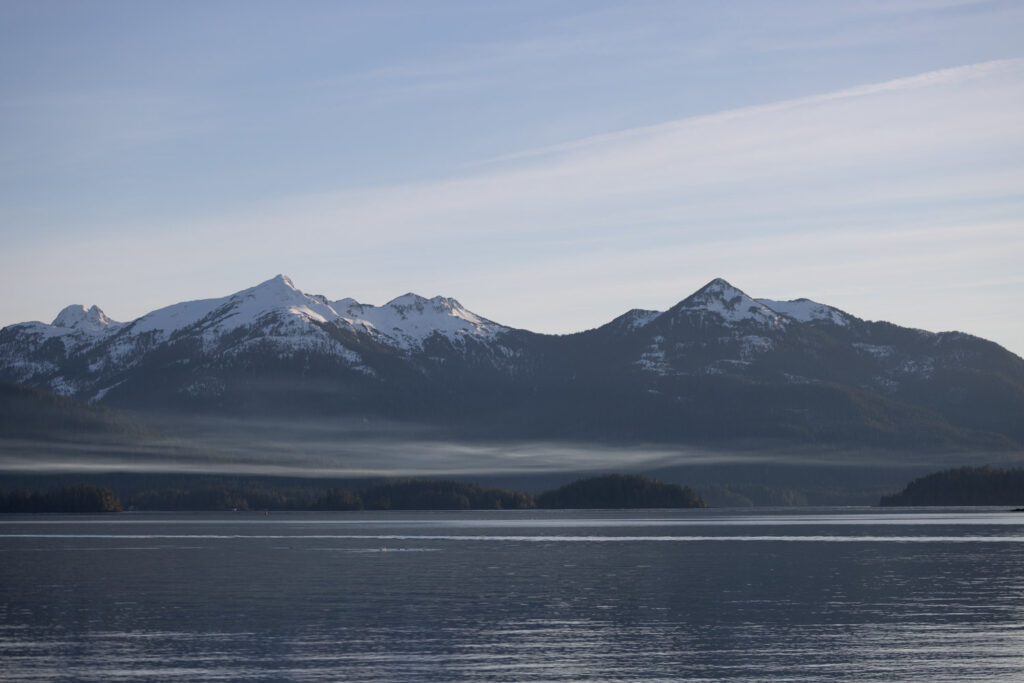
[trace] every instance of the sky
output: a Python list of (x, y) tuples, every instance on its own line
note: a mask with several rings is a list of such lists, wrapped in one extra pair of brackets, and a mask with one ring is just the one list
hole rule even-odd
[(378, 305), (407, 292), (455, 297), (476, 313), (506, 325), (555, 334), (593, 328), (633, 308), (665, 310), (717, 276), (754, 296), (778, 299), (809, 297), (862, 317), (936, 331), (961, 329), (1024, 354), (1024, 2), (997, 0), (852, 0), (844, 2), (571, 2), (205, 2), (4, 0), (0, 16), (0, 325), (53, 318), (67, 304), (99, 305), (114, 320), (128, 320), (177, 301), (224, 296), (285, 272), (302, 291)]

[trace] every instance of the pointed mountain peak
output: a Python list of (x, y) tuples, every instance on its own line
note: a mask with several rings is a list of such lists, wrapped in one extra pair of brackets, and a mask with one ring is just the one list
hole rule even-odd
[(291, 279), (283, 274), (279, 274), (254, 286), (241, 290), (221, 299), (210, 299), (209, 302), (221, 302), (247, 300), (258, 306), (262, 305), (268, 308), (274, 308), (292, 302), (309, 300), (316, 301), (296, 288)]
[(242, 297), (264, 303), (267, 307), (274, 307), (291, 302), (318, 302), (320, 301), (296, 288), (291, 279), (283, 274), (280, 274), (255, 286), (236, 293), (231, 298)]
[(71, 328), (78, 322), (84, 319), (88, 314), (88, 310), (86, 306), (79, 304), (74, 304), (68, 306), (61, 310), (51, 324), (56, 327), (64, 327)]
[(693, 305), (686, 308), (698, 307), (715, 301), (727, 305), (731, 309), (738, 305), (745, 305), (748, 301), (757, 304), (754, 300), (741, 290), (733, 286), (723, 278), (716, 278), (705, 285), (680, 303), (689, 303)]
[(254, 319), (268, 312), (275, 311), (279, 313), (284, 312), (320, 322), (337, 319), (338, 314), (325, 296), (308, 294), (298, 289), (287, 275), (279, 274), (273, 278), (229, 297), (230, 301), (236, 301), (235, 313), (240, 320)]
[(267, 315), (290, 316), (320, 322), (336, 319), (338, 315), (326, 302), (324, 297), (310, 296), (297, 289), (286, 275), (278, 275), (259, 284), (224, 297), (181, 302), (149, 313), (133, 323), (133, 330), (139, 332), (157, 331), (168, 335), (177, 330), (196, 325), (220, 334), (244, 326), (255, 324)]
[(289, 277), (283, 274), (279, 274), (274, 277), (259, 284), (251, 289), (260, 290), (298, 291), (293, 282)]
[(387, 302), (386, 306), (394, 308), (416, 308), (422, 310), (423, 305), (429, 301), (426, 298), (411, 292), (409, 292)]
[(731, 298), (737, 295), (746, 296), (744, 292), (733, 286), (729, 282), (722, 278), (715, 278), (699, 289), (693, 296), (704, 294), (709, 296)]
[(711, 313), (721, 317), (726, 323), (732, 323), (749, 320), (767, 324), (777, 324), (781, 318), (775, 311), (754, 299), (722, 278), (715, 278), (696, 292), (675, 306), (673, 310), (679, 312)]
[(75, 304), (64, 308), (53, 321), (52, 326), (94, 332), (102, 331), (117, 323), (113, 321), (97, 306), (87, 308), (83, 305)]

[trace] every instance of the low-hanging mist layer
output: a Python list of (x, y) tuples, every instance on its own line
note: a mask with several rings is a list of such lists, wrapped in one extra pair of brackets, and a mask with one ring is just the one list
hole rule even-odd
[(302, 293), (287, 277), (279, 276), (227, 297), (175, 304), (126, 323), (110, 320), (98, 307), (68, 306), (49, 325), (32, 321), (0, 330), (0, 380), (41, 388), (91, 403), (154, 416), (211, 415), (241, 419), (321, 421), (326, 424), (366, 425), (373, 435), (405, 439), (409, 428), (438, 440), (551, 443), (653, 444), (657, 447), (749, 442), (853, 448), (1019, 452), (1024, 450), (1024, 360), (993, 343), (958, 332), (932, 333), (864, 319), (807, 299), (784, 302), (753, 298), (721, 279), (714, 280), (665, 312), (631, 310), (600, 328), (558, 337), (509, 328), (464, 309), (455, 299), (407, 294), (381, 306)]

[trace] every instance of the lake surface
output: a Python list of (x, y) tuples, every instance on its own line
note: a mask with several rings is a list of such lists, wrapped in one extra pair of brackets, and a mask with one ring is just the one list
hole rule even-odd
[(7, 680), (423, 680), (569, 681), (580, 680), (1024, 680), (1024, 515), (983, 509), (804, 509), (795, 510), (561, 511), (432, 513), (122, 514), (107, 516), (0, 516), (0, 678)]

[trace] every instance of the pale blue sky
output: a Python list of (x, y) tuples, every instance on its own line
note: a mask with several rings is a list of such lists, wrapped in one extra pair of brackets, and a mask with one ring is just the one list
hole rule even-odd
[(883, 0), (859, 2), (323, 2), (5, 2), (0, 7), (0, 324), (53, 317), (67, 303), (96, 304), (121, 321), (180, 300), (223, 295), (285, 272), (305, 291), (379, 304), (407, 291), (454, 296), (475, 312), (505, 324), (546, 332), (567, 332), (596, 326), (633, 307), (665, 309), (717, 275), (758, 297), (811, 297), (864, 317), (935, 330), (960, 329), (1024, 351), (1024, 2), (947, 0)]

